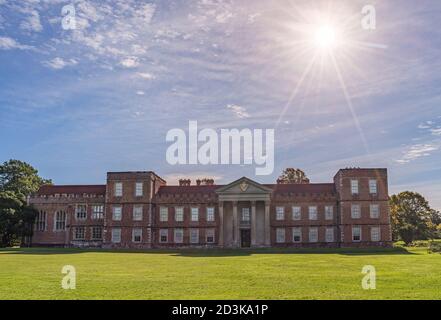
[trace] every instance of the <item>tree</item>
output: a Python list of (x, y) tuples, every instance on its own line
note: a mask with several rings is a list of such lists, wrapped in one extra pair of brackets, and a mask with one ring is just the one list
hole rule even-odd
[(282, 174), (278, 179), (278, 183), (281, 184), (307, 184), (310, 182), (305, 173), (301, 169), (293, 168), (286, 168), (282, 173)]
[(431, 218), (433, 211), (430, 207), (426, 199), (420, 194), (415, 192), (406, 191), (395, 195), (391, 196), (389, 201), (391, 213), (391, 219), (393, 236), (395, 240), (401, 239), (407, 245), (418, 239), (426, 239), (433, 236), (433, 228)]

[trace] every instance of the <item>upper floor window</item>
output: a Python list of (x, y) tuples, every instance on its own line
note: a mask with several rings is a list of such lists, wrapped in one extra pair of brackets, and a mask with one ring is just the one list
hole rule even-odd
[(123, 193), (123, 186), (121, 182), (116, 182), (114, 186), (115, 188), (115, 196), (117, 197), (121, 197)]
[(165, 222), (168, 221), (168, 207), (165, 207), (161, 206), (160, 209), (160, 220), (161, 222)]
[(356, 219), (362, 218), (361, 217), (361, 208), (359, 204), (352, 204), (351, 207), (351, 218)]
[(92, 227), (91, 230), (91, 239), (96, 240), (102, 240), (102, 227)]
[(175, 210), (175, 221), (178, 222), (182, 222), (184, 219), (184, 208), (182, 207), (176, 207)]
[(160, 243), (167, 243), (168, 241), (168, 229), (160, 229), (160, 240), (159, 238)]
[(74, 231), (74, 239), (77, 240), (84, 240), (85, 238), (85, 227), (76, 227)]
[(328, 220), (332, 220), (333, 218), (333, 206), (325, 206), (325, 219)]
[(38, 231), (45, 231), (46, 229), (46, 221), (47, 215), (45, 211), (39, 211), (38, 215), (37, 215), (35, 223), (37, 232)]
[(310, 228), (309, 229), (309, 242), (313, 243), (318, 242), (318, 228), (316, 227), (312, 227)]
[(297, 206), (293, 206), (292, 209), (292, 220), (301, 220), (301, 207)]
[(133, 208), (133, 220), (136, 221), (142, 221), (143, 217), (143, 206), (141, 205), (135, 205)]
[(377, 194), (377, 180), (373, 179), (372, 179), (370, 180), (369, 181), (369, 190), (370, 194)]
[(199, 243), (199, 229), (190, 229), (190, 243), (195, 244)]
[(374, 219), (378, 219), (380, 215), (380, 211), (379, 206), (378, 204), (371, 204), (370, 207), (370, 217)]
[(113, 206), (112, 219), (115, 221), (121, 221), (122, 219), (122, 207), (120, 206)]
[(135, 195), (136, 197), (140, 197), (143, 196), (143, 183), (141, 182), (137, 182), (135, 185)]
[(76, 208), (76, 218), (82, 220), (86, 219), (87, 217), (87, 206), (85, 205), (77, 205)]
[(325, 233), (326, 242), (334, 242), (334, 229), (333, 227), (330, 227), (326, 228), (326, 235)]
[(215, 230), (213, 229), (206, 229), (206, 243), (214, 243), (215, 241)]
[(66, 227), (66, 213), (63, 211), (58, 211), (60, 212), (56, 212), (55, 217), (55, 231), (64, 231)]
[(351, 192), (354, 196), (355, 195), (359, 194), (359, 184), (358, 180), (351, 180)]
[(132, 242), (138, 243), (142, 241), (142, 229), (140, 228), (134, 228), (132, 231)]
[(276, 220), (280, 221), (283, 220), (284, 220), (284, 207), (279, 207), (281, 206), (277, 207), (276, 208)]
[(119, 228), (113, 228), (112, 230), (111, 241), (114, 243), (120, 243), (121, 241), (121, 229)]
[(352, 238), (353, 242), (360, 242), (361, 240), (361, 227), (357, 226), (353, 226), (355, 227), (352, 227)]
[(181, 228), (176, 228), (178, 229), (174, 229), (174, 242), (177, 243), (183, 243), (183, 229)]
[(195, 222), (198, 221), (199, 221), (199, 208), (195, 207), (191, 208), (191, 221)]
[(104, 215), (104, 205), (93, 205), (92, 208), (92, 219), (103, 219)]
[(371, 227), (371, 241), (375, 241), (376, 242), (380, 241), (381, 237), (380, 232), (380, 227)]
[(310, 206), (309, 209), (309, 220), (316, 220), (318, 219), (317, 212), (317, 207), (315, 206)]
[(295, 229), (294, 227), (292, 231), (293, 241), (295, 243), (300, 243), (302, 240), (302, 235), (301, 228), (299, 227), (295, 227)]
[(215, 221), (215, 208), (213, 207), (207, 207), (207, 214), (206, 218), (208, 222), (212, 222)]
[(248, 221), (249, 223), (251, 219), (250, 214), (250, 209), (248, 208), (242, 208), (242, 210), (241, 221), (247, 223)]
[(283, 228), (277, 228), (276, 231), (276, 242), (279, 243), (284, 243), (285, 241), (285, 229)]

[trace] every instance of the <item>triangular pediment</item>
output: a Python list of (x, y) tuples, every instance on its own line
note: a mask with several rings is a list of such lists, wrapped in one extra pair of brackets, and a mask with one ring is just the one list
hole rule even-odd
[(272, 189), (269, 188), (246, 177), (243, 177), (231, 183), (216, 190), (216, 193), (221, 194), (268, 194), (272, 192)]

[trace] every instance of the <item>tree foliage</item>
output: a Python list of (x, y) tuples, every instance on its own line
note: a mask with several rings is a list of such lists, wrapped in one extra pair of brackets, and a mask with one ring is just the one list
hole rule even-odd
[(305, 173), (305, 172), (300, 169), (296, 168), (286, 168), (282, 173), (282, 174), (278, 179), (278, 183), (285, 184), (306, 184), (310, 182)]

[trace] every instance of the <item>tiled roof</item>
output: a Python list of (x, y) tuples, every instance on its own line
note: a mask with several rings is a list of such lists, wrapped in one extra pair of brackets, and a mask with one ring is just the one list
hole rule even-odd
[(37, 193), (39, 195), (67, 194), (100, 194), (105, 195), (106, 191), (106, 185), (42, 185)]

